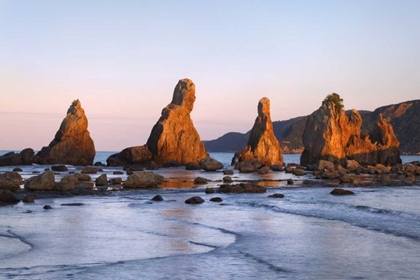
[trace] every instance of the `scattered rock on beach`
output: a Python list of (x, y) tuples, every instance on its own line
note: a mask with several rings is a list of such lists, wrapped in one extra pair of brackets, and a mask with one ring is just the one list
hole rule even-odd
[(164, 200), (162, 196), (160, 195), (156, 195), (150, 200), (155, 201), (163, 201)]
[(96, 178), (95, 183), (96, 186), (104, 186), (108, 184), (108, 182), (107, 175), (105, 174), (101, 174), (100, 176)]
[(185, 168), (187, 169), (185, 170), (200, 170), (202, 169), (200, 165), (198, 163), (190, 162), (188, 163), (187, 163)]
[(197, 196), (193, 196), (195, 197), (192, 197), (186, 200), (185, 203), (188, 204), (200, 204), (204, 202), (204, 201), (201, 197)]
[(209, 181), (205, 178), (201, 177), (198, 177), (194, 179), (194, 184), (207, 184), (208, 182)]
[(211, 194), (215, 193), (215, 192), (214, 188), (206, 188), (205, 191), (206, 194)]
[(224, 200), (222, 198), (218, 197), (214, 197), (210, 199), (210, 201), (215, 202), (221, 202)]
[(49, 205), (46, 205), (42, 208), (45, 210), (49, 210), (53, 208)]
[(224, 176), (222, 180), (223, 180), (224, 183), (231, 183), (232, 182), (232, 178), (229, 176)]
[(270, 170), (270, 167), (268, 166), (262, 166), (262, 167), (258, 169), (258, 174), (263, 175), (263, 174), (267, 174)]
[(223, 168), (224, 167), (222, 163), (210, 157), (206, 157), (206, 158), (201, 159), (199, 163), (202, 169), (203, 169), (206, 171), (215, 171)]
[(15, 194), (8, 190), (0, 190), (0, 202), (2, 202), (6, 204), (15, 204), (19, 202), (20, 200)]
[(338, 188), (334, 189), (330, 192), (330, 194), (335, 195), (354, 195), (354, 192), (348, 190), (342, 189), (336, 189)]
[(23, 171), (22, 168), (19, 168), (17, 167), (13, 169), (13, 172), (22, 172)]
[(261, 193), (266, 192), (266, 188), (255, 183), (249, 182), (248, 183), (232, 184), (224, 184), (220, 185), (219, 190), (220, 193), (237, 193), (235, 194), (242, 193)]
[(29, 194), (25, 196), (24, 196), (22, 200), (25, 203), (34, 203), (36, 198), (36, 195)]
[(280, 193), (276, 193), (271, 195), (267, 196), (270, 198), (284, 198), (284, 195)]
[(7, 178), (3, 177), (5, 178), (0, 178), (0, 190), (5, 190), (16, 191), (20, 189), (20, 184), (18, 183), (14, 180), (10, 178)]
[(111, 185), (115, 185), (123, 183), (122, 182), (122, 178), (120, 177), (116, 177), (118, 178), (113, 178), (109, 179), (108, 183)]
[(55, 176), (53, 171), (47, 171), (39, 175), (30, 178), (24, 183), (24, 187), (25, 189), (36, 190), (51, 190), (54, 188), (55, 182)]
[(87, 166), (83, 167), (83, 168), (81, 172), (83, 174), (96, 174), (99, 170), (99, 168), (98, 167), (90, 166)]
[(232, 170), (226, 169), (221, 172), (225, 175), (233, 175), (234, 173), (234, 171)]
[(127, 180), (123, 183), (123, 187), (126, 188), (140, 188), (157, 187), (159, 184), (164, 182), (164, 177), (158, 174), (156, 174), (150, 171), (135, 171), (134, 174), (128, 176)]
[(68, 171), (68, 168), (64, 165), (53, 165), (52, 167), (51, 165), (51, 169), (52, 171), (63, 172)]
[(288, 179), (287, 181), (287, 185), (293, 185), (294, 183), (293, 179)]

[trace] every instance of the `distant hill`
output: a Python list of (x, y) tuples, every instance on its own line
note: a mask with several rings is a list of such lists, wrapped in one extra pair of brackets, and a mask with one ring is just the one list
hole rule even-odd
[[(420, 154), (420, 100), (414, 100), (380, 107), (372, 111), (359, 110), (363, 120), (362, 130), (372, 131), (379, 113), (382, 113), (385, 118), (393, 125), (394, 131), (400, 143), (400, 150), (402, 154)], [(302, 116), (283, 121), (274, 121), (273, 124), (274, 133), (281, 143), (282, 148), (284, 153), (301, 153), (303, 150), (302, 137), (308, 116)], [(207, 141), (203, 141), (206, 147), (209, 152), (234, 152), (239, 151), (248, 144), (249, 131), (246, 133), (230, 132), (214, 140)]]

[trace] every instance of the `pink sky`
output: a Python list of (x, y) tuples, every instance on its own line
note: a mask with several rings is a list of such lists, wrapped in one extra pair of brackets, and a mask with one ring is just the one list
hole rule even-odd
[(265, 96), (271, 99), (271, 115), (273, 120), (284, 120), (311, 113), (318, 108), (326, 95), (336, 91), (343, 98), (346, 109), (372, 110), (381, 106), (419, 98), (420, 48), (420, 19), (417, 14), (420, 5), (418, 1), (379, 2), (373, 1), (269, 1), (254, 2), (231, 1), (229, 5), (216, 5), (211, 1), (189, 1), (176, 3), (171, 1), (114, 3), (110, 2), (59, 1), (55, 2), (1, 1), (0, 7), (1, 41), (0, 46), (0, 149), (20, 150), (29, 147), (38, 150), (52, 140), (72, 101), (79, 98), (89, 120), (89, 129), (97, 150), (119, 151), (127, 147), (144, 144), (162, 110), (171, 100), (174, 87), (180, 78), (191, 78), (196, 86), (196, 100), (192, 117), (195, 125), (203, 140), (215, 139), (230, 131), (245, 132), (251, 129), (257, 113), (257, 102)]

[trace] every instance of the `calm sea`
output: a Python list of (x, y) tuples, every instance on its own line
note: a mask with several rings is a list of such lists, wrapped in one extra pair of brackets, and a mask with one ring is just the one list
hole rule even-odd
[[(115, 192), (109, 197), (82, 197), (47, 199), (39, 199), (33, 204), (20, 203), (14, 206), (0, 207), (0, 279), (419, 279), (420, 260), (420, 188), (418, 183), (403, 187), (352, 188), (353, 196), (336, 197), (328, 194), (333, 188), (321, 185), (306, 187), (289, 187), (277, 182), (263, 194), (204, 194), (205, 186), (217, 186), (224, 175), (220, 172), (188, 171), (179, 169), (157, 170), (157, 172), (179, 183), (200, 176), (212, 179), (209, 185), (191, 188), (172, 187), (147, 190)], [(183, 202), (191, 196), (200, 196), (206, 201), (199, 205), (188, 205)], [(228, 166), (233, 154), (210, 154)], [(258, 176), (235, 173), (232, 177), (236, 180), (260, 178)], [(110, 152), (98, 152), (96, 161), (105, 161)], [(298, 162), (298, 155), (285, 155), (285, 162)], [(153, 202), (149, 199), (158, 193), (165, 199), (161, 202)], [(23, 167), (26, 176), (32, 176), (29, 171), (46, 166), (34, 167)], [(282, 193), (285, 197), (281, 199), (267, 198), (272, 193)], [(218, 196), (224, 200), (220, 203), (211, 202), (210, 198)], [(419, 157), (404, 157), (404, 161), (414, 161)], [(68, 203), (82, 203), (82, 206), (64, 206)], [(111, 176), (113, 169), (104, 168), (104, 172)], [(42, 208), (47, 204), (54, 208), (47, 211)]]

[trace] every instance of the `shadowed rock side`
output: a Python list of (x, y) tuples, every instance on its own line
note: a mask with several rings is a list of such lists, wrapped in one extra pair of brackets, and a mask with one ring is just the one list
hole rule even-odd
[(378, 163), (389, 165), (400, 163), (399, 143), (394, 133), (391, 125), (380, 115), (376, 124), (375, 131), (371, 136), (366, 132), (361, 132), (362, 122), (362, 118), (358, 111), (354, 110), (347, 113), (342, 109), (337, 109), (335, 102), (324, 102), (321, 107), (310, 115), (306, 124), (302, 141), (305, 148), (301, 156), (301, 165), (313, 164), (320, 160), (326, 160), (337, 163), (345, 159), (350, 159), (355, 160), (364, 165), (375, 165)]
[(144, 146), (137, 146), (133, 147), (130, 147), (126, 148), (119, 153), (114, 154), (110, 156), (107, 160), (107, 166), (126, 166), (131, 165), (144, 164), (149, 162), (152, 160), (152, 156), (150, 151)]
[(250, 133), (247, 146), (241, 151), (236, 153), (234, 157), (233, 161), (234, 163), (236, 158), (240, 162), (258, 158), (262, 164), (270, 166), (273, 165), (283, 165), (284, 163), (280, 144), (274, 134), (273, 127), (270, 115), (270, 102), (268, 98), (264, 97), (259, 101), (258, 108), (258, 114), (253, 127)]
[(184, 79), (179, 81), (174, 90), (172, 102), (165, 107), (162, 111), (162, 115), (158, 121), (154, 126), (149, 137), (146, 145), (152, 154), (153, 160), (157, 163), (163, 163), (171, 161), (176, 161), (184, 165), (191, 162), (197, 163), (203, 158), (208, 157), (208, 154), (203, 144), (190, 116), (195, 100), (195, 85), (190, 79)]
[(88, 128), (88, 121), (84, 111), (79, 100), (75, 100), (69, 108), (67, 112), (67, 115), (62, 122), (54, 138), (48, 146), (41, 149), (37, 154), (38, 159), (40, 164), (60, 164), (83, 165), (92, 165), (95, 155), (95, 150), (94, 143), (87, 128)]

